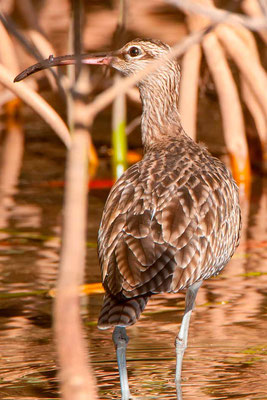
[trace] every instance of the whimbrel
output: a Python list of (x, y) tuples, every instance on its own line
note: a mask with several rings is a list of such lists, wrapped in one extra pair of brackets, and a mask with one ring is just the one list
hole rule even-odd
[[(117, 181), (111, 190), (104, 209), (98, 237), (98, 248), (103, 284), (106, 292), (98, 324), (100, 329), (114, 328), (113, 337), (116, 349), (123, 400), (131, 398), (128, 382), (126, 364), (126, 349), (128, 341), (125, 328), (137, 322), (150, 296), (160, 293), (177, 293), (186, 288), (185, 310), (180, 329), (176, 339), (176, 385), (178, 398), (181, 398), (180, 382), (183, 356), (186, 348), (190, 318), (198, 290), (203, 281), (219, 273), (229, 261), (238, 245), (240, 232), (240, 210), (238, 196), (238, 189), (229, 171), (221, 161), (211, 156), (207, 150), (188, 137), (182, 127), (178, 109), (179, 84), (180, 74), (177, 60), (166, 61), (154, 72), (146, 76), (138, 83), (143, 107), (141, 126), (144, 155), (142, 160), (129, 168)], [(157, 40), (147, 40), (135, 39), (117, 51), (99, 56), (82, 55), (81, 63), (108, 65), (126, 75), (131, 75), (144, 68), (152, 60), (161, 57), (170, 50), (169, 46)], [(50, 58), (28, 73), (50, 66), (75, 63), (75, 58), (71, 56)]]

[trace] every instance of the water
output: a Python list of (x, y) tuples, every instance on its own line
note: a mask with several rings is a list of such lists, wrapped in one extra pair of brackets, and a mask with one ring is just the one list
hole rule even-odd
[[(55, 348), (52, 333), (52, 298), (46, 292), (54, 287), (57, 275), (63, 188), (54, 182), (63, 181), (64, 151), (58, 144), (39, 143), (31, 137), (27, 145), (17, 191), (11, 195), (1, 213), (0, 248), (0, 283), (1, 287), (0, 308), (0, 398), (5, 400), (32, 399), (59, 399)], [(242, 200), (243, 230), (241, 244), (232, 260), (221, 275), (206, 282), (200, 290), (197, 299), (197, 306), (192, 317), (189, 336), (189, 345), (184, 358), (182, 387), (184, 400), (199, 399), (211, 400), (232, 399), (267, 399), (267, 243), (266, 226), (267, 204), (267, 182), (258, 178), (254, 180), (249, 202)], [(130, 338), (127, 354), (130, 386), (133, 394), (143, 399), (175, 399), (174, 378), (175, 361), (174, 340), (183, 314), (184, 294), (155, 296), (149, 303), (139, 322), (127, 330)], [(92, 361), (101, 399), (120, 399), (119, 382), (114, 350), (110, 331), (98, 331), (96, 324), (102, 300), (101, 293), (82, 297), (82, 313)], [(98, 226), (107, 191), (97, 190), (91, 192), (89, 201), (90, 205), (88, 235), (87, 283), (100, 281), (99, 270), (95, 245)], [(102, 161), (101, 168), (105, 167), (107, 161)]]

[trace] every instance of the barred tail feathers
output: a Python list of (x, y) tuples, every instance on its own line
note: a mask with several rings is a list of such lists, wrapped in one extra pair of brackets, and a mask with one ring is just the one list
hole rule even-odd
[(147, 303), (149, 296), (141, 296), (122, 301), (120, 301), (114, 297), (109, 294), (105, 294), (103, 303), (98, 322), (98, 329), (107, 329), (116, 326), (120, 326), (124, 327), (132, 325), (138, 320)]

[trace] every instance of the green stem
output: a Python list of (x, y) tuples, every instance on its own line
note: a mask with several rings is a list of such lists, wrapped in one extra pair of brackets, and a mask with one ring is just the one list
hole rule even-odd
[[(120, 95), (115, 98), (113, 105), (112, 122), (112, 139), (113, 155), (112, 159), (113, 169), (113, 173), (116, 179), (120, 177), (127, 167), (127, 147), (126, 124), (126, 102), (125, 95)], [(117, 76), (116, 79), (120, 79)]]

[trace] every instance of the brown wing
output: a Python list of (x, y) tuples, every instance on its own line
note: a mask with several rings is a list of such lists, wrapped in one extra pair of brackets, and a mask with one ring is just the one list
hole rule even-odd
[(99, 254), (102, 272), (103, 282), (107, 292), (119, 298), (131, 298), (135, 296), (172, 291), (176, 292), (198, 280), (205, 279), (219, 272), (231, 257), (238, 242), (240, 218), (237, 189), (229, 173), (223, 165), (216, 159), (214, 168), (198, 170), (195, 164), (185, 171), (172, 171), (172, 175), (158, 175), (155, 168), (154, 173), (146, 172), (146, 165), (137, 164), (130, 168), (116, 184), (113, 188), (106, 204), (99, 232)]

